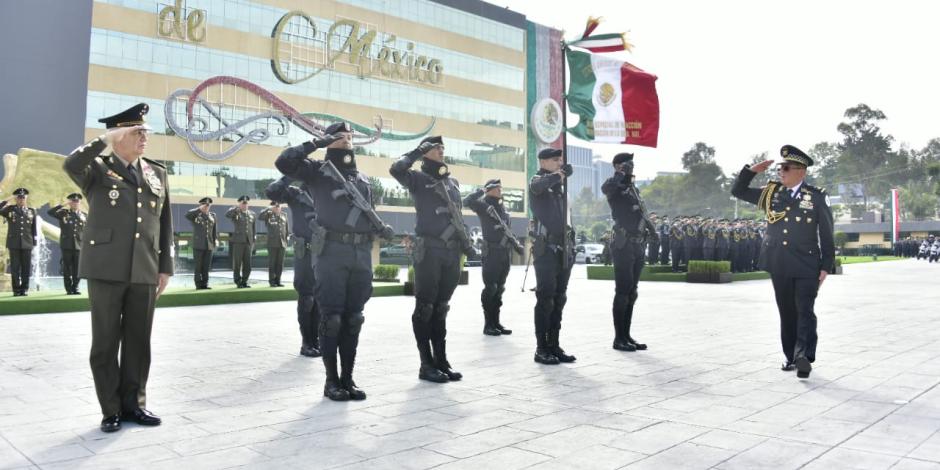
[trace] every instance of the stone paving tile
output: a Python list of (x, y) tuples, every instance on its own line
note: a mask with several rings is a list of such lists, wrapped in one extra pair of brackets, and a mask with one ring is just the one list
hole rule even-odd
[[(376, 468), (708, 468), (940, 468), (940, 316), (934, 312), (940, 293), (921, 284), (937, 271), (924, 263), (902, 261), (849, 266), (845, 276), (832, 276), (818, 298), (821, 344), (811, 380), (800, 380), (781, 370), (776, 311), (768, 280), (718, 286), (643, 282), (634, 323), (634, 334), (651, 346), (649, 351), (625, 353), (611, 349), (609, 312), (613, 282), (586, 280), (583, 265), (574, 270), (561, 344), (579, 358), (575, 364), (543, 366), (532, 363), (532, 293), (507, 288), (502, 321), (517, 334), (496, 338), (480, 335), (479, 268), (471, 268), (471, 284), (456, 291), (448, 327), (449, 358), (466, 379), (438, 386), (416, 380), (418, 361), (409, 324), (413, 298), (377, 298), (369, 302), (357, 366), (357, 383), (370, 394), (366, 401), (334, 403), (322, 398), (322, 361), (299, 357), (294, 306), (288, 302), (159, 309), (155, 324), (148, 407), (164, 418), (163, 427), (147, 428), (129, 424), (120, 433), (102, 434), (97, 428), (100, 417), (87, 364), (87, 313), (0, 317), (0, 468), (243, 468), (247, 469)], [(509, 286), (521, 284), (522, 269), (511, 271)]]

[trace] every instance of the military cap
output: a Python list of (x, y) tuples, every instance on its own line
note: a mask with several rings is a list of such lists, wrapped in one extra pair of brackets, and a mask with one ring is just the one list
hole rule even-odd
[(783, 157), (784, 161), (792, 162), (800, 164), (806, 167), (812, 166), (814, 162), (811, 158), (802, 151), (796, 147), (791, 145), (784, 145), (780, 150), (781, 157)]
[(557, 157), (562, 155), (562, 151), (559, 149), (547, 148), (540, 151), (538, 155), (538, 159), (548, 159)]
[(634, 153), (623, 152), (625, 153), (619, 153), (614, 156), (612, 163), (614, 165), (618, 165), (625, 162), (632, 161), (634, 157)]
[(208, 197), (204, 197), (198, 201), (200, 204), (212, 204), (213, 202), (212, 198)]
[(242, 195), (244, 196), (241, 196), (236, 200), (240, 203), (246, 203), (250, 201), (250, 197), (246, 195)]
[(107, 129), (119, 127), (143, 126), (149, 130), (150, 126), (146, 124), (144, 116), (149, 112), (149, 106), (145, 103), (140, 103), (119, 113), (111, 116), (99, 119), (98, 122), (105, 124)]
[(439, 145), (443, 146), (444, 144), (442, 137), (443, 136), (431, 136), (424, 138), (420, 143), (422, 144), (427, 142), (431, 143), (435, 145)]
[(495, 188), (501, 188), (501, 180), (499, 179), (492, 179), (487, 181), (484, 185), (484, 190), (488, 191)]
[(272, 206), (278, 206), (279, 204), (279, 203), (273, 200), (271, 200), (269, 205)]
[(332, 124), (326, 128), (326, 133), (329, 134), (334, 135), (338, 133), (345, 132), (352, 132), (351, 126), (346, 122), (338, 122)]
[(29, 193), (28, 189), (24, 188), (18, 188), (14, 190), (12, 194), (16, 196), (21, 197), (28, 195)]
[(69, 200), (77, 201), (83, 199), (82, 195), (78, 193), (72, 193), (67, 196), (68, 201)]

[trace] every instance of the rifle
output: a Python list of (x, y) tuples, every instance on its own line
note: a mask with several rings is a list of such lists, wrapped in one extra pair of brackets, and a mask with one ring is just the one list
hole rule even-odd
[(455, 233), (459, 240), (463, 253), (469, 256), (477, 254), (476, 253), (465, 227), (460, 210), (449, 196), (444, 185), (447, 179), (443, 179), (428, 186), (446, 202), (446, 208), (441, 207), (436, 210), (436, 214), (440, 215), (446, 211), (450, 219), (450, 224), (440, 236), (446, 243)]
[(521, 255), (525, 252), (523, 246), (511, 231), (509, 226), (505, 222), (498, 214), (494, 206), (488, 206), (486, 211), (489, 216), (496, 220), (497, 224), (497, 227), (502, 229), (504, 235), (517, 253)]
[(325, 159), (320, 166), (320, 172), (334, 181), (340, 184), (343, 188), (332, 191), (331, 196), (334, 200), (345, 196), (352, 206), (344, 224), (351, 227), (355, 226), (359, 218), (362, 214), (366, 215), (374, 230), (383, 238), (390, 241), (394, 235), (393, 229), (382, 221), (378, 216), (373, 207), (370, 201), (366, 200), (355, 185), (344, 177), (331, 161)]

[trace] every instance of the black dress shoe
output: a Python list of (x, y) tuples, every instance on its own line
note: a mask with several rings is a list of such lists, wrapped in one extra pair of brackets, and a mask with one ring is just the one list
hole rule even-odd
[(559, 347), (555, 347), (552, 353), (557, 357), (560, 362), (565, 363), (570, 363), (576, 361), (576, 357), (572, 355), (566, 354), (564, 350)]
[(300, 350), (300, 354), (307, 357), (311, 357), (315, 358), (317, 357), (321, 357), (321, 352), (317, 348), (312, 346), (302, 345)]
[(342, 387), (338, 380), (327, 380), (324, 387), (324, 396), (333, 401), (348, 401), (350, 398), (350, 394), (346, 389)]
[(631, 337), (628, 337), (628, 342), (632, 344), (635, 348), (635, 349), (640, 351), (645, 350), (647, 350), (647, 345), (642, 343), (637, 342), (636, 340)]
[(555, 365), (559, 364), (559, 360), (552, 352), (547, 349), (541, 348), (537, 348), (534, 357), (534, 361), (538, 363), (549, 365)]
[(157, 426), (163, 423), (161, 419), (146, 409), (138, 408), (131, 412), (127, 412), (123, 413), (123, 419), (136, 422), (137, 424), (145, 426)]
[(781, 365), (781, 370), (783, 371), (790, 372), (796, 370), (796, 366), (791, 362), (787, 362)]
[(500, 331), (502, 335), (511, 335), (513, 331), (507, 328), (506, 328), (502, 325), (497, 323), (496, 328)]
[(360, 400), (364, 400), (368, 397), (365, 392), (358, 388), (354, 381), (351, 379), (341, 379), (341, 384), (343, 388), (348, 392), (349, 399), (358, 401)]
[(493, 326), (488, 325), (484, 327), (483, 332), (484, 335), (495, 336), (500, 336), (502, 333), (499, 329)]
[(120, 415), (116, 414), (105, 418), (101, 421), (100, 428), (102, 432), (109, 433), (115, 432), (121, 429), (121, 424)]
[(808, 378), (812, 369), (810, 361), (805, 357), (797, 357), (794, 362), (797, 370), (797, 378)]
[(436, 363), (436, 368), (445, 374), (450, 381), (458, 381), (462, 379), (462, 374), (459, 372), (453, 370), (451, 365), (446, 361)]
[(77, 291), (73, 291), (72, 295), (81, 295), (81, 292), (76, 290)]
[(629, 352), (633, 352), (637, 350), (634, 344), (628, 341), (621, 338), (615, 338), (613, 345), (613, 349), (623, 351)]
[(449, 377), (443, 372), (432, 365), (422, 364), (419, 370), (419, 379), (437, 383), (445, 383), (449, 381)]

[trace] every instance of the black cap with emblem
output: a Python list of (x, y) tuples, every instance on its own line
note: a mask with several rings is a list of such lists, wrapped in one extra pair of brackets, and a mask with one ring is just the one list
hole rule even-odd
[(349, 123), (345, 122), (338, 122), (332, 124), (326, 128), (326, 133), (332, 135), (343, 132), (350, 133), (353, 131)]
[(198, 201), (200, 204), (212, 204), (213, 202), (212, 198), (208, 197), (204, 197)]
[(796, 147), (791, 145), (784, 145), (780, 150), (781, 157), (783, 157), (784, 161), (797, 163), (807, 167), (813, 166), (814, 161), (802, 151)]
[(246, 195), (242, 195), (244, 196), (241, 196), (236, 200), (240, 203), (247, 203), (250, 201), (250, 197)]
[(82, 195), (78, 193), (72, 193), (67, 196), (67, 200), (74, 201), (79, 201), (83, 199)]
[(119, 113), (111, 116), (99, 119), (98, 122), (105, 124), (107, 129), (121, 127), (144, 126), (147, 130), (151, 127), (147, 125), (144, 117), (149, 111), (149, 106), (145, 103), (140, 103)]
[(499, 188), (501, 188), (501, 180), (499, 179), (489, 179), (484, 185), (484, 190), (488, 191), (492, 189)]
[(615, 155), (612, 161), (612, 165), (616, 165), (630, 161), (633, 161), (634, 154), (625, 152), (623, 153), (619, 153)]
[(538, 155), (538, 159), (548, 159), (558, 157), (562, 155), (562, 151), (559, 149), (547, 148), (540, 151)]
[(420, 143), (422, 144), (428, 142), (433, 144), (436, 146), (438, 145), (443, 146), (444, 144), (442, 137), (442, 136), (437, 135), (439, 136), (430, 136), (423, 139)]
[(14, 190), (12, 194), (20, 198), (26, 197), (29, 193), (28, 189), (24, 188), (18, 188)]

